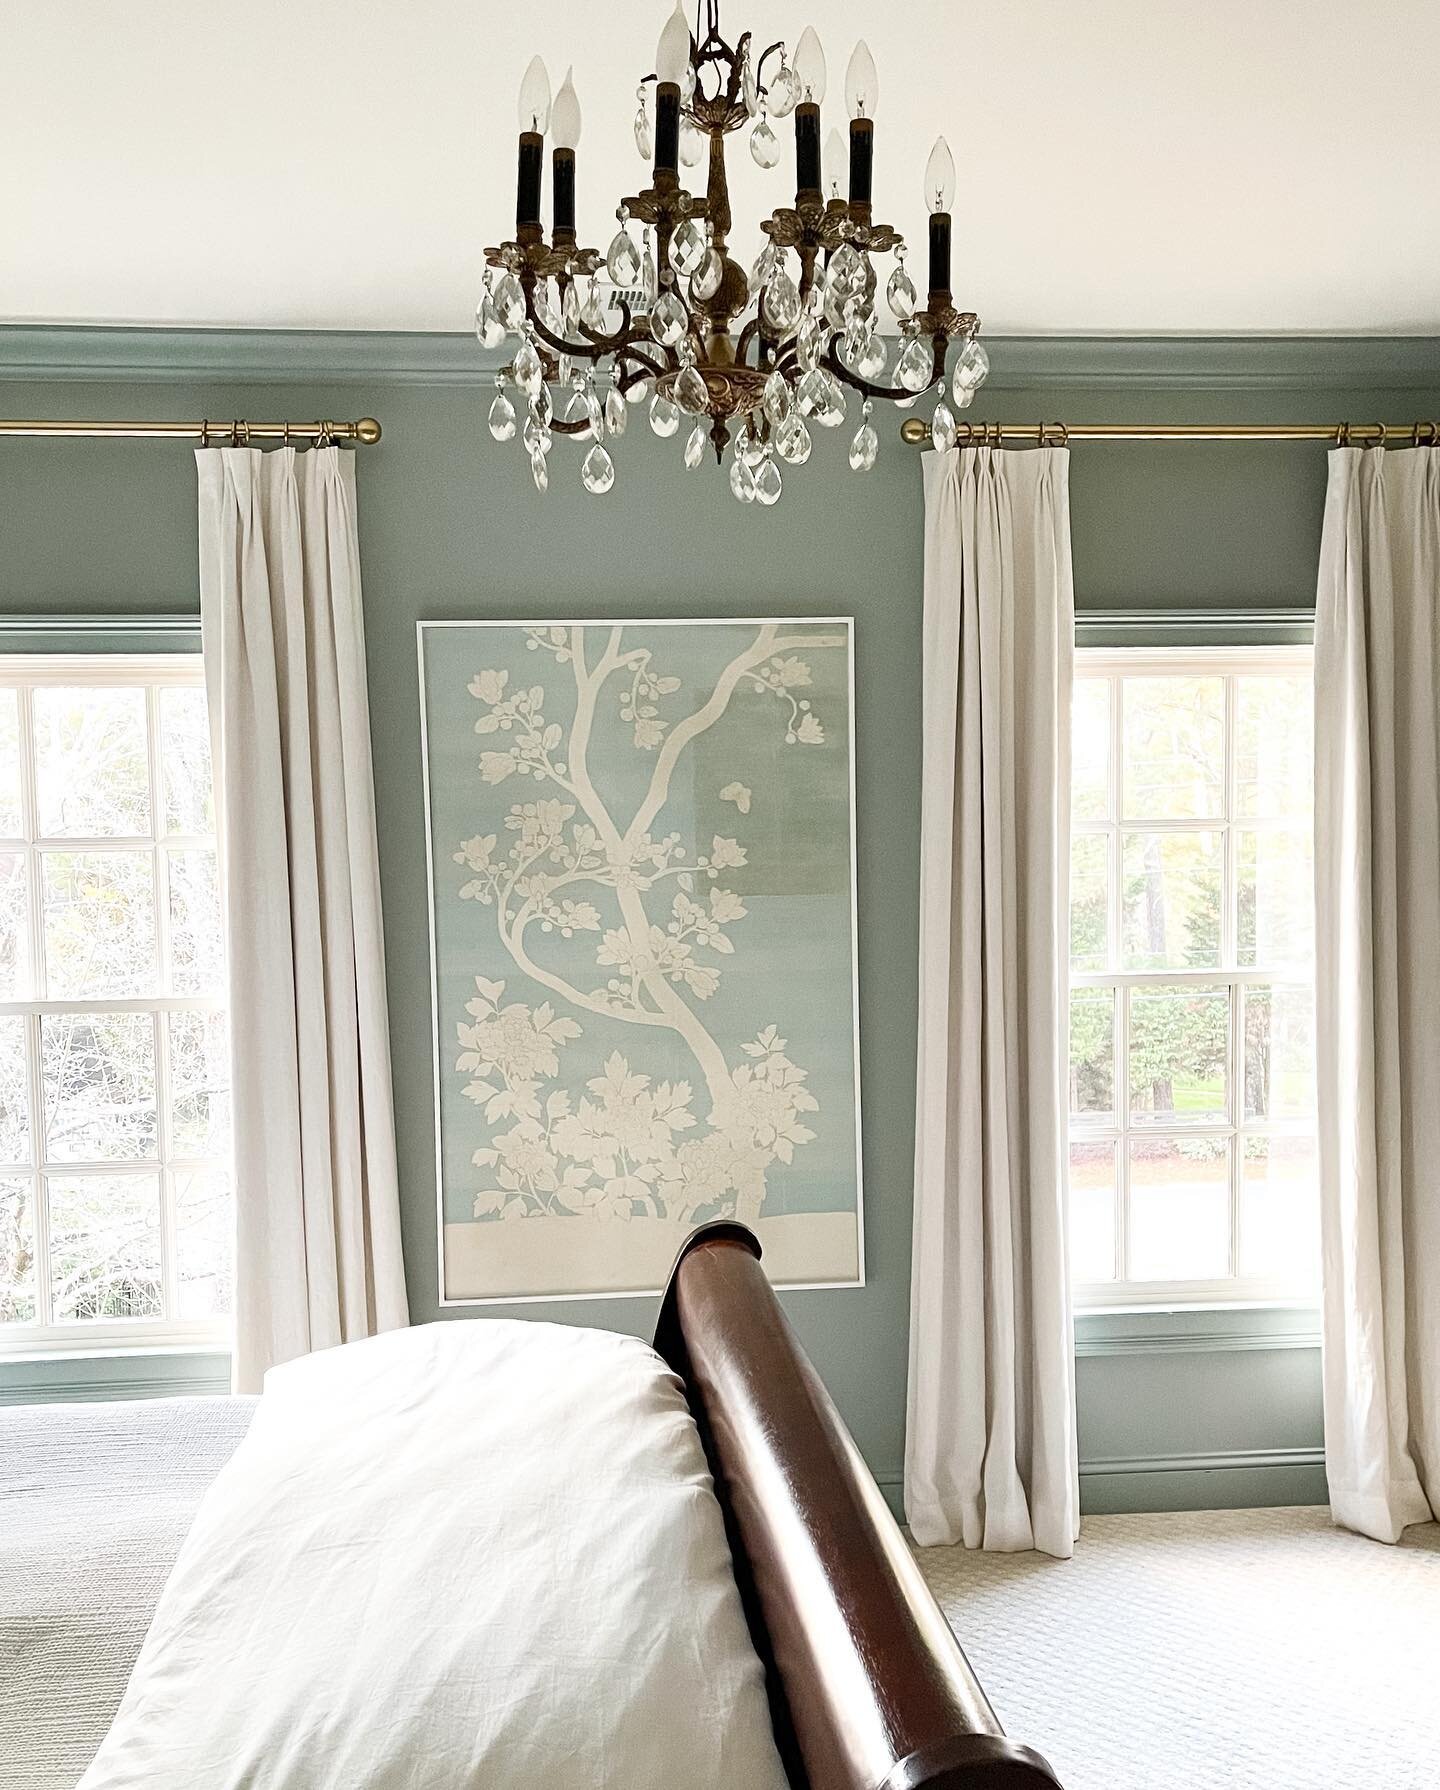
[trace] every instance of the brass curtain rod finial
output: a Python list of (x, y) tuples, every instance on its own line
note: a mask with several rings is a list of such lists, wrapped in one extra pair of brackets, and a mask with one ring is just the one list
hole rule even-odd
[(359, 419), (355, 425), (355, 438), (360, 444), (373, 445), (379, 442), (382, 434), (381, 425), (375, 418), (366, 416)]

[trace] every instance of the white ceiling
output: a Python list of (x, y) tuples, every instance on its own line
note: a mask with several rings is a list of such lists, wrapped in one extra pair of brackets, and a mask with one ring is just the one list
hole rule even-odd
[[(6, 321), (427, 330), (467, 328), (487, 244), (513, 221), (514, 97), (528, 56), (544, 54), (557, 84), (572, 60), (585, 120), (579, 158), (581, 235), (602, 248), (613, 231), (613, 206), (643, 175), (631, 134), (636, 78), (651, 66), (664, 0), (78, 0), (4, 0), (0, 7), (0, 318)], [(843, 66), (863, 33), (878, 63), (876, 210), (924, 247), (920, 175), (933, 136), (945, 132), (960, 164), (955, 286), (993, 333), (1225, 331), (1440, 333), (1440, 0), (919, 0), (903, 6), (832, 0), (748, 8), (725, 0), (725, 28), (794, 40), (813, 21), (830, 57), (826, 125), (843, 122)], [(743, 134), (731, 139), (737, 253), (753, 258), (758, 214), (786, 201), (794, 167), (787, 120), (781, 166), (765, 175), (752, 166)]]

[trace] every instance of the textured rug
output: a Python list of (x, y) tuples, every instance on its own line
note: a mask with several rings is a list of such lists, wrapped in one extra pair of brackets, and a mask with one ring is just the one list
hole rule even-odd
[(107, 1731), (169, 1571), (203, 1492), (245, 1433), (254, 1400), (207, 1398), (0, 1408), (0, 1790), (72, 1790)]
[(1068, 1790), (1432, 1790), (1440, 1783), (1440, 1524), (1410, 1529), (1399, 1547), (1389, 1548), (1332, 1528), (1325, 1510), (1299, 1509), (1087, 1517), (1073, 1561), (938, 1548), (916, 1550), (923, 1570), (1009, 1733), (1045, 1754)]

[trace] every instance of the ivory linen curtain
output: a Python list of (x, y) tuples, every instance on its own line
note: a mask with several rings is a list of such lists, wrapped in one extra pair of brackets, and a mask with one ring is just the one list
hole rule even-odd
[(979, 448), (924, 455), (926, 519), (919, 1053), (905, 1512), (918, 1542), (1070, 1555), (1079, 1520), (1065, 1206), (1070, 714), (1074, 634), (1066, 451), (1008, 452)]
[(400, 1238), (382, 932), (352, 454), (328, 447), (305, 453), (224, 448), (197, 451), (202, 637), (215, 755), (215, 784), (226, 869), (237, 1235), (235, 1387), (256, 1392), (269, 1365), (408, 1322)]
[(1317, 1039), (1322, 1213), (1324, 1396), (1327, 1469), (1333, 1514), (1341, 1524), (1390, 1543), (1409, 1525), (1440, 1515), (1440, 627), (1440, 450), (1341, 449), (1331, 452), (1317, 599), (1315, 832), (1317, 921)]

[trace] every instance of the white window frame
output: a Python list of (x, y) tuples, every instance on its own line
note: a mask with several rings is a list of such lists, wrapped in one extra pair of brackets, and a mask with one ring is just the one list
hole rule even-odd
[[(1220, 833), (1224, 836), (1220, 967), (1203, 969), (1070, 971), (1069, 988), (1114, 988), (1114, 1124), (1069, 1115), (1071, 1144), (1112, 1143), (1116, 1181), (1115, 1280), (1072, 1283), (1074, 1308), (1093, 1312), (1250, 1306), (1314, 1307), (1317, 1286), (1235, 1274), (1219, 1279), (1157, 1281), (1122, 1279), (1129, 1212), (1129, 1139), (1171, 1135), (1165, 1126), (1132, 1126), (1128, 1082), (1128, 989), (1147, 986), (1224, 985), (1230, 989), (1229, 1078), (1232, 1104), (1224, 1122), (1193, 1122), (1173, 1129), (1187, 1138), (1230, 1139), (1231, 1267), (1238, 1265), (1244, 1136), (1313, 1137), (1316, 1118), (1246, 1122), (1243, 1115), (1244, 1039), (1237, 1012), (1238, 990), (1249, 984), (1294, 984), (1298, 979), (1293, 967), (1236, 965), (1236, 831), (1253, 830), (1254, 820), (1236, 813), (1235, 678), (1264, 672), (1313, 674), (1313, 650), (1307, 645), (1227, 647), (1077, 647), (1075, 680), (1104, 678), (1111, 684), (1108, 813), (1106, 821), (1072, 820), (1072, 837), (1101, 834), (1108, 839), (1109, 891), (1106, 950), (1111, 965), (1118, 964), (1123, 888), (1121, 849), (1125, 833), (1156, 830)], [(1150, 675), (1223, 676), (1225, 681), (1224, 818), (1124, 820), (1122, 787), (1123, 707), (1117, 699), (1119, 679)]]
[[(229, 1349), (232, 1318), (83, 1319), (50, 1321), (46, 1172), (157, 1176), (161, 1200), (161, 1269), (166, 1313), (176, 1308), (175, 1175), (220, 1170), (234, 1180), (230, 1158), (178, 1155), (170, 1150), (168, 1013), (226, 1011), (223, 997), (162, 995), (98, 999), (0, 999), (0, 1015), (18, 1015), (26, 1020), (31, 1162), (23, 1165), (0, 1165), (0, 1179), (32, 1181), (35, 1234), (37, 1317), (32, 1323), (0, 1325), (0, 1361), (185, 1349)], [(156, 894), (155, 987), (165, 987), (169, 954), (168, 854), (178, 849), (214, 849), (223, 874), (223, 856), (216, 836), (169, 834), (164, 829), (158, 693), (160, 687), (204, 687), (202, 660), (196, 653), (136, 654), (76, 652), (51, 654), (0, 654), (0, 686), (18, 689), (22, 838), (0, 837), (0, 852), (24, 854), (29, 901), (31, 989), (42, 987), (45, 944), (41, 853), (46, 850), (151, 851)], [(46, 686), (146, 686), (151, 829), (138, 836), (40, 836), (33, 758), (33, 692)], [(106, 1012), (150, 1013), (154, 1029), (157, 1121), (157, 1156), (144, 1161), (48, 1162), (45, 1155), (40, 1045), (41, 1015)]]

